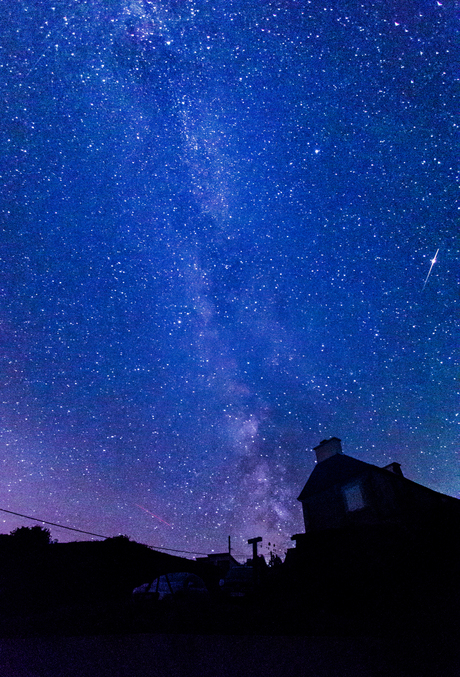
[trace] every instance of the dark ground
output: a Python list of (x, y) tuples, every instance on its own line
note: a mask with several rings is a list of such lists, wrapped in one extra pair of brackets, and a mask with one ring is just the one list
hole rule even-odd
[(131, 590), (156, 568), (180, 571), (186, 564), (197, 571), (197, 563), (171, 558), (164, 560), (123, 539), (63, 548), (30, 542), (31, 533), (23, 532), (27, 548), (16, 539), (4, 540), (0, 571), (0, 677), (77, 677), (198, 676), (331, 677), (458, 677), (460, 673), (460, 601), (457, 554), (430, 541), (430, 547), (389, 549), (380, 545), (370, 556), (371, 540), (367, 538), (363, 547), (342, 548), (331, 539), (305, 554), (277, 566), (260, 569), (257, 586), (243, 597), (228, 597), (204, 567), (201, 572), (208, 585), (209, 594), (178, 593), (163, 600), (135, 599)]
[(161, 677), (244, 676), (380, 677), (455, 677), (459, 676), (460, 656), (459, 627), (440, 622), (432, 623), (425, 617), (400, 610), (399, 616), (356, 615), (326, 608), (306, 610), (303, 599), (283, 605), (277, 600), (192, 600), (178, 597), (141, 608), (133, 603), (100, 607), (77, 606), (56, 611), (14, 616), (2, 620), (0, 644), (0, 677), (41, 677), (88, 676), (133, 677), (148, 675)]
[[(460, 662), (448, 664), (442, 655), (436, 665), (424, 662), (425, 654), (415, 655), (395, 642), (371, 637), (348, 638), (326, 637), (286, 637), (214, 635), (210, 636), (183, 634), (138, 634), (134, 635), (110, 635), (87, 637), (55, 637), (9, 638), (0, 640), (0, 670), (3, 677), (136, 677), (140, 676), (187, 677), (219, 676), (224, 677), (278, 676), (283, 677), (411, 677), (436, 674), (445, 677), (457, 677)], [(417, 651), (422, 647), (412, 647)]]

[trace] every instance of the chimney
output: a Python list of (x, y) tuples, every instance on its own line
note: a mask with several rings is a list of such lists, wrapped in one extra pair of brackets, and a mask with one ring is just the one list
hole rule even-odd
[(324, 440), (317, 446), (313, 449), (316, 453), (317, 463), (319, 463), (336, 454), (342, 454), (341, 440), (337, 437), (333, 437), (328, 440)]
[(398, 475), (403, 476), (403, 475), (400, 464), (396, 462), (393, 462), (383, 467), (383, 469), (389, 470), (388, 471)]

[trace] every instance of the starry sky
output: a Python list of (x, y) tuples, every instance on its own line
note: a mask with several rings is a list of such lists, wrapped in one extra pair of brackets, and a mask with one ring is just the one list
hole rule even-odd
[[(452, 1), (186, 0), (3, 0), (0, 6), (1, 169), (0, 290), (0, 508), (108, 536), (123, 534), (153, 546), (203, 553), (226, 551), (230, 534), (234, 555), (242, 561), (252, 553), (246, 539), (262, 535), (261, 553), (284, 552), (303, 525), (298, 496), (315, 463), (312, 447), (333, 434), (342, 439), (343, 452), (379, 466), (398, 460), (406, 477), (460, 498), (454, 355), (460, 334), (455, 324), (458, 240), (454, 215), (456, 19)], [(0, 513), (2, 532), (34, 523), (6, 513)], [(52, 527), (51, 535), (61, 541), (90, 538)]]

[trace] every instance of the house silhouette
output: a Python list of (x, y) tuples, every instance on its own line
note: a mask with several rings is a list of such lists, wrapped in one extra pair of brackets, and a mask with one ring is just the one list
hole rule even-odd
[(315, 448), (317, 463), (298, 498), (302, 505), (306, 533), (356, 526), (384, 525), (397, 527), (414, 535), (426, 533), (430, 529), (440, 529), (457, 528), (460, 522), (460, 500), (425, 487), (403, 476), (400, 463), (394, 462), (382, 468), (343, 454), (340, 439), (334, 437), (324, 440)]
[(422, 623), (446, 627), (457, 614), (460, 598), (460, 543), (460, 500), (425, 487), (405, 477), (397, 462), (381, 467), (353, 458), (343, 453), (340, 439), (333, 437), (315, 447), (317, 463), (298, 497), (303, 509), (305, 532), (291, 536), (297, 547), (288, 550), (285, 562), (293, 586), (304, 601), (305, 608), (328, 609), (331, 616), (340, 615), (365, 623), (386, 618), (387, 625), (407, 626)]

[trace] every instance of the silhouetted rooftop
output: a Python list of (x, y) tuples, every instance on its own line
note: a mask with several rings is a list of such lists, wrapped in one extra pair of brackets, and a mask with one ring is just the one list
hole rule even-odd
[(408, 489), (412, 488), (437, 495), (452, 503), (456, 503), (460, 509), (460, 500), (427, 487), (405, 477), (400, 470), (396, 472), (390, 468), (391, 464), (382, 468), (343, 454), (336, 454), (316, 464), (298, 499), (300, 501), (305, 500), (310, 496), (323, 492), (335, 486), (342, 486), (355, 478), (369, 471), (383, 473), (393, 482), (403, 483)]
[(371, 469), (376, 469), (378, 467), (343, 454), (335, 454), (316, 465), (297, 500), (303, 500), (309, 496), (325, 491), (335, 485), (341, 485)]

